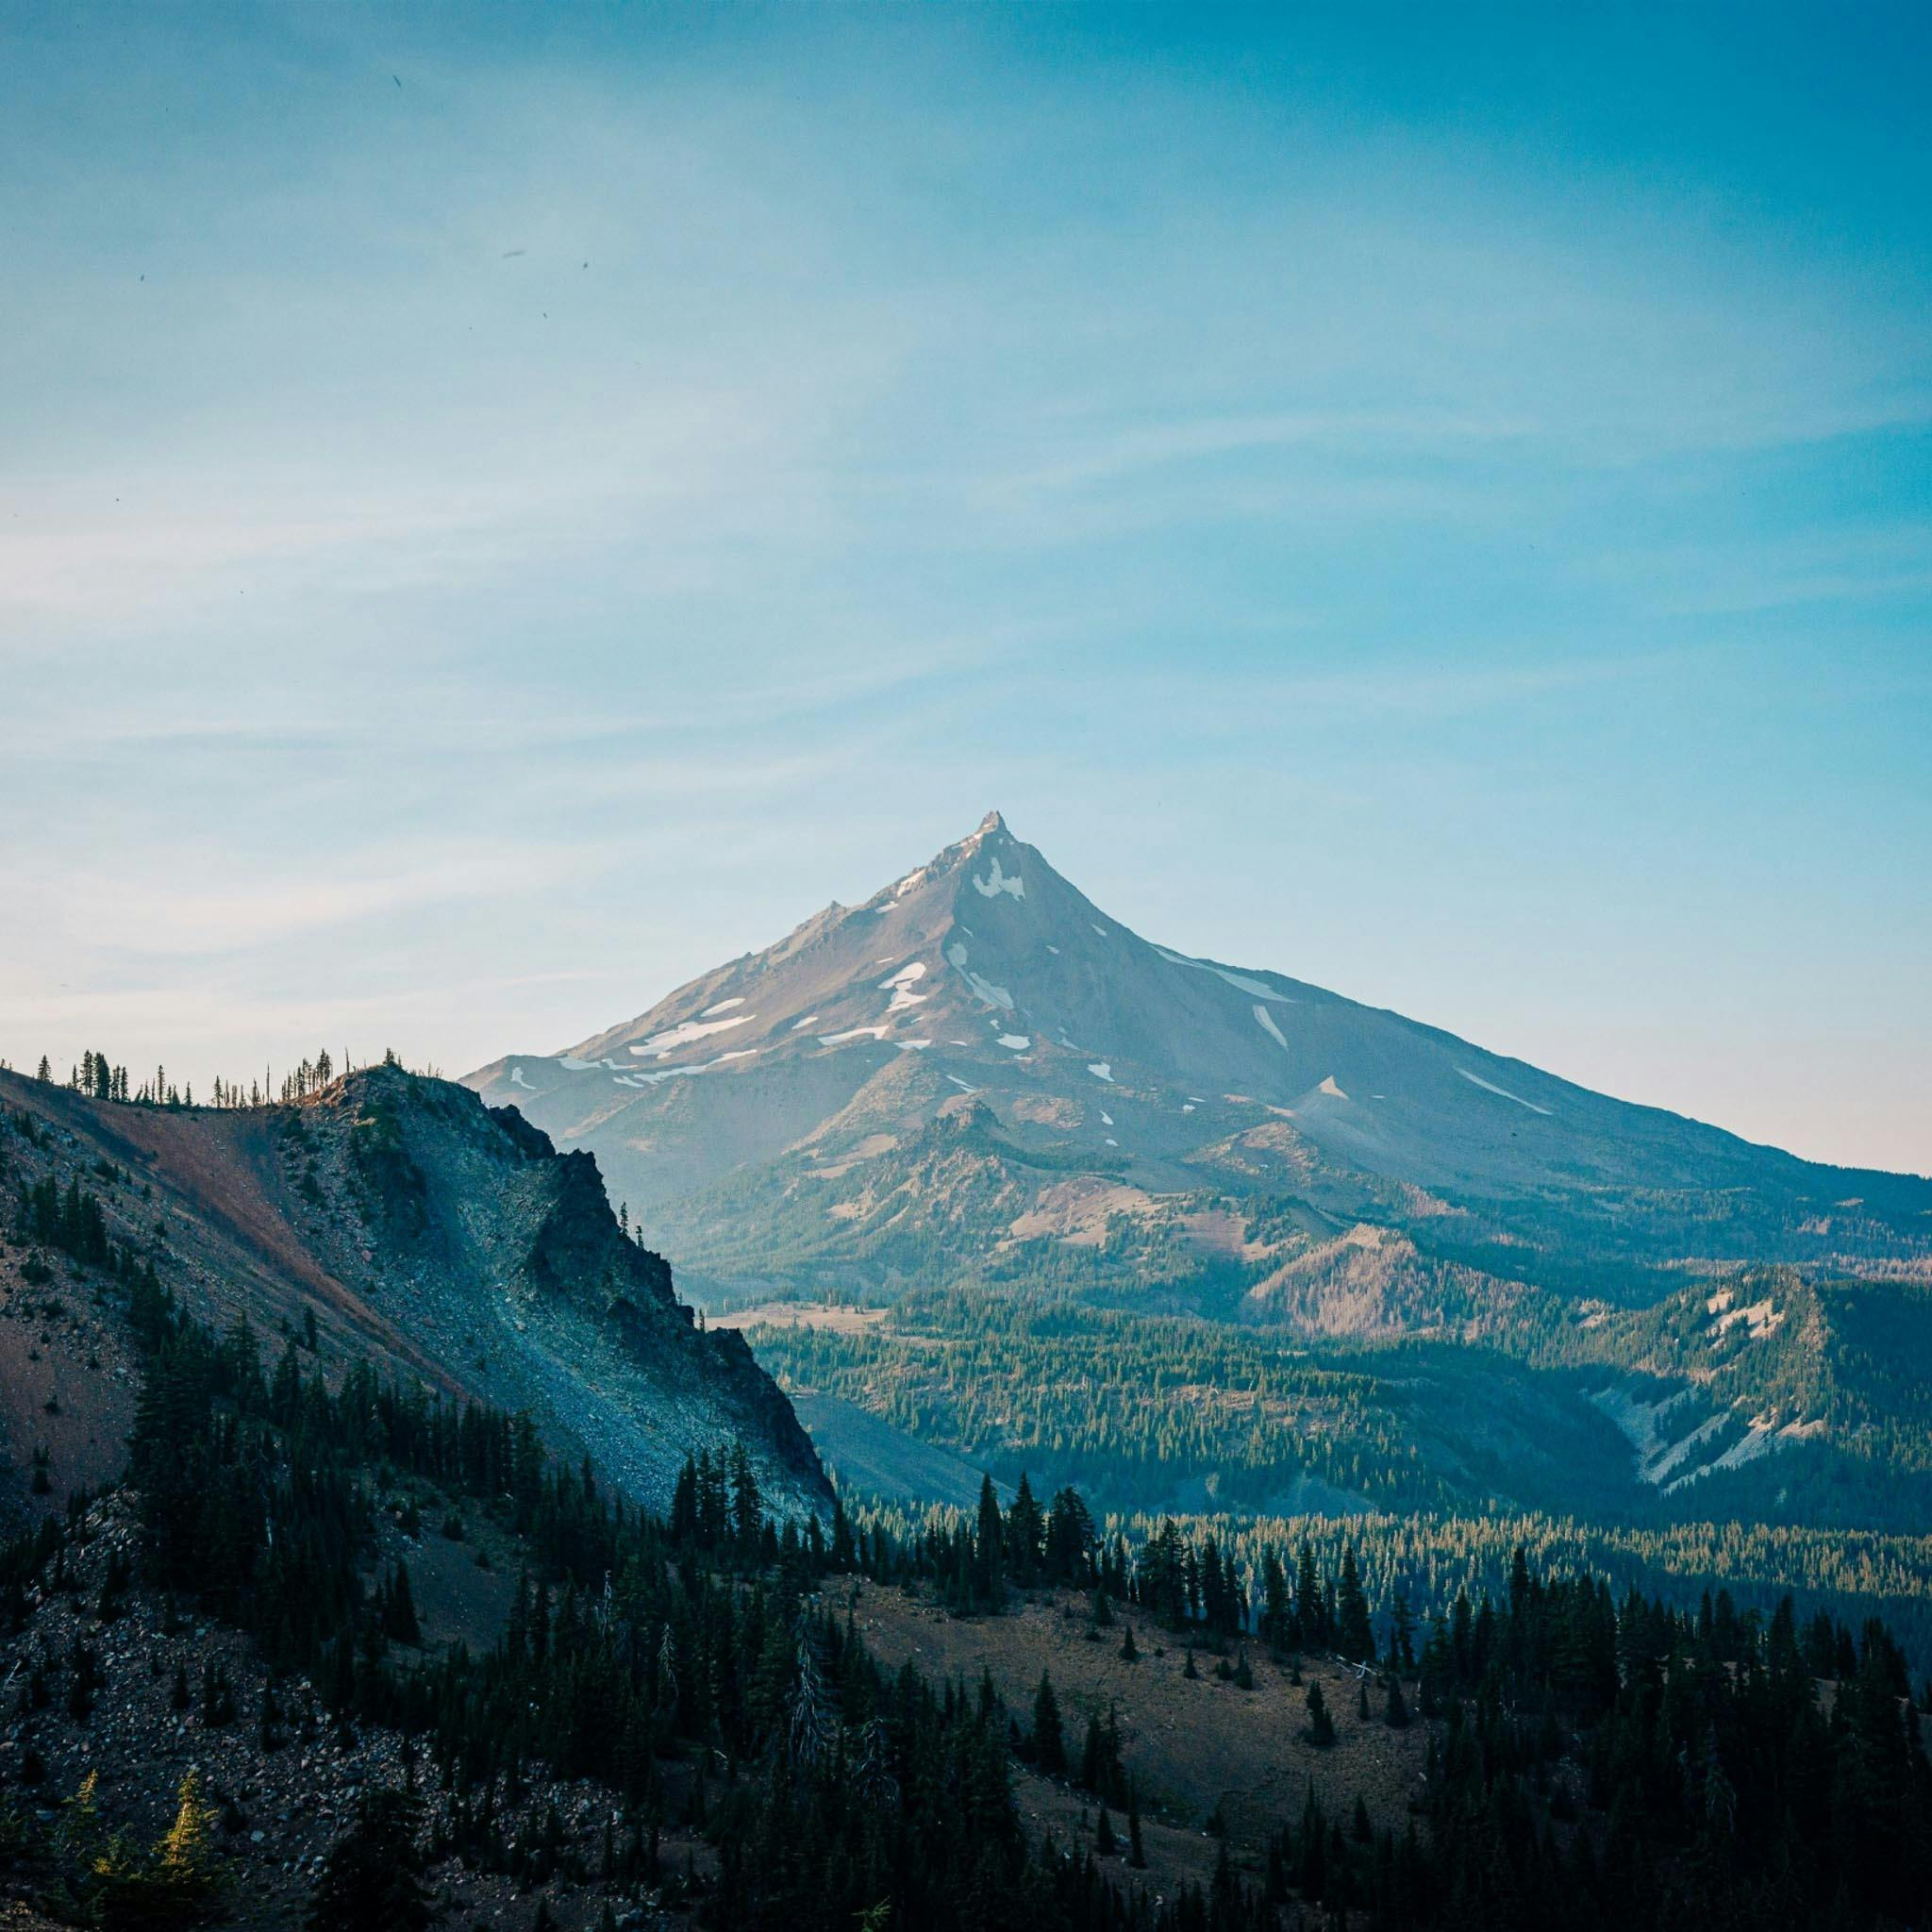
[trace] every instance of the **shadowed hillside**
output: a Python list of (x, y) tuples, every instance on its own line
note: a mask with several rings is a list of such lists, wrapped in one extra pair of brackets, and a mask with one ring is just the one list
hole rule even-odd
[[(791, 1514), (825, 1507), (830, 1495), (815, 1454), (786, 1402), (735, 1333), (703, 1330), (675, 1294), (670, 1268), (620, 1229), (590, 1154), (557, 1155), (546, 1137), (510, 1109), (492, 1110), (455, 1085), (383, 1065), (354, 1074), (292, 1105), (250, 1108), (164, 1108), (100, 1102), (57, 1087), (0, 1073), (0, 1180), (20, 1204), (0, 1274), (30, 1287), (64, 1245), (125, 1271), (152, 1269), (158, 1285), (205, 1319), (312, 1337), (327, 1358), (360, 1357), (444, 1392), (530, 1411), (558, 1448), (590, 1454), (604, 1474), (639, 1500), (662, 1506), (688, 1454), (741, 1440), (774, 1504)], [(55, 1433), (46, 1405), (108, 1420), (63, 1454), (60, 1490), (117, 1474), (125, 1395), (84, 1363), (99, 1343), (76, 1340), (79, 1359), (61, 1366), (56, 1323), (9, 1374), (9, 1447), (17, 1466)], [(23, 1324), (5, 1324), (9, 1347), (28, 1333)], [(68, 1392), (41, 1394), (42, 1382), (58, 1376)]]

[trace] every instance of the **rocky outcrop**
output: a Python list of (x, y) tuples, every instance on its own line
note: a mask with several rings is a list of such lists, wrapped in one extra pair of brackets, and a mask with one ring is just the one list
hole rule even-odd
[(113, 1237), (144, 1246), (157, 1226), (161, 1277), (195, 1311), (221, 1324), (243, 1316), (259, 1331), (304, 1332), (312, 1319), (328, 1359), (365, 1357), (441, 1390), (531, 1412), (556, 1452), (590, 1455), (602, 1475), (643, 1505), (664, 1508), (687, 1455), (743, 1443), (774, 1512), (791, 1517), (830, 1507), (830, 1486), (789, 1403), (734, 1333), (704, 1330), (676, 1296), (669, 1264), (630, 1238), (613, 1213), (593, 1155), (561, 1153), (513, 1108), (490, 1108), (468, 1090), (391, 1065), (362, 1070), (295, 1105), (247, 1110), (162, 1110), (110, 1105), (3, 1074), (6, 1101), (49, 1122), (65, 1174), (106, 1164), (127, 1174), (125, 1190), (105, 1191)]

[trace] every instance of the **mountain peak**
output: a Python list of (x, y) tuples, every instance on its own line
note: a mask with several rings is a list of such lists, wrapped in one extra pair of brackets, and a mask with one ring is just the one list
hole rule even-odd
[[(1001, 813), (995, 809), (988, 811), (971, 833), (942, 848), (925, 863), (876, 893), (868, 905), (874, 907), (901, 900), (918, 888), (941, 881), (979, 860), (983, 849), (992, 841), (996, 850), (1003, 847), (1021, 850)], [(993, 876), (1001, 877), (999, 859), (994, 858)]]
[(982, 1095), (1008, 1135), (1053, 1158), (1040, 1173), (1115, 1175), (1124, 1164), (1141, 1183), (1187, 1192), (1211, 1174), (1241, 1191), (1263, 1184), (1280, 1159), (1291, 1192), (1333, 1184), (1337, 1213), (1376, 1209), (1391, 1185), (1502, 1198), (1548, 1188), (1758, 1184), (1790, 1187), (1794, 1170), (1707, 1128), (1617, 1103), (1468, 1042), (1276, 973), (1231, 966), (1151, 944), (1094, 905), (993, 811), (972, 833), (856, 907), (828, 908), (772, 948), (724, 963), (627, 1021), (560, 1055), (514, 1055), (473, 1077), (491, 1100), (513, 1103), (559, 1147), (591, 1146), (632, 1208), (697, 1198), (725, 1176), (783, 1162), (889, 1067), (897, 1071), (866, 1103), (898, 1109), (890, 1131), (902, 1143), (957, 1094)]
[(988, 840), (1001, 837), (1010, 840), (1012, 836), (1001, 813), (996, 808), (988, 811), (971, 833), (944, 848), (922, 870), (930, 874), (975, 856)]

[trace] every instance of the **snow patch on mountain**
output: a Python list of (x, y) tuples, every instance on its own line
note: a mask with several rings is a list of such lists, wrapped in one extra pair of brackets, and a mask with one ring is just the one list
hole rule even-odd
[(975, 890), (982, 896), (992, 900), (1004, 892), (1017, 899), (1024, 899), (1024, 879), (1018, 875), (1007, 875), (1003, 874), (1000, 858), (996, 855), (991, 858), (989, 874), (983, 877), (977, 874), (972, 874), (972, 882)]
[(628, 1050), (633, 1056), (663, 1058), (673, 1052), (696, 1041), (743, 1024), (757, 1016), (747, 1013), (709, 1022), (700, 1020), (687, 1021), (631, 1045)]
[(708, 1073), (733, 1061), (754, 1057), (758, 1049), (751, 1048), (726, 1052), (707, 1062), (682, 1066), (646, 1073), (621, 1074), (614, 1076), (613, 1085), (636, 1088), (647, 1088), (670, 1079)]
[(1552, 1114), (1552, 1109), (1536, 1104), (1468, 1071), (1458, 1067), (1455, 1071), (1465, 1080), (1485, 1091), (1509, 1100), (1532, 1112), (1547, 1117)]
[(912, 986), (926, 974), (924, 962), (914, 960), (880, 983), (880, 990), (890, 991), (892, 996), (888, 1008), (889, 1014), (905, 1010), (924, 1001), (928, 995), (911, 991)]
[(947, 960), (966, 980), (973, 992), (985, 1004), (1009, 1011), (1013, 1010), (1015, 1001), (1009, 991), (988, 980), (969, 968), (967, 948), (956, 940), (944, 950)]
[(1252, 1010), (1257, 1023), (1278, 1044), (1287, 1049), (1288, 1043), (1274, 1017), (1263, 1005), (1256, 1005)]
[(1106, 1061), (1099, 1061), (1088, 1064), (1087, 1070), (1092, 1076), (1108, 1083), (1112, 1083), (1113, 1079), (1110, 1063)]
[(1153, 949), (1169, 963), (1212, 974), (1239, 991), (1268, 1001), (1283, 1004), (1300, 1004), (1293, 997), (1280, 992), (1251, 976), (1202, 959), (1177, 954), (1157, 944)]
[(705, 1009), (700, 1017), (704, 1019), (709, 1019), (745, 1005), (744, 996), (734, 996), (719, 1002)]

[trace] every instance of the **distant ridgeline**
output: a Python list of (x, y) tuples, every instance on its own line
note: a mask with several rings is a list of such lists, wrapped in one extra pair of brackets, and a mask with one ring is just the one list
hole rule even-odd
[[(88, 1049), (69, 1071), (67, 1089), (98, 1100), (173, 1108), (194, 1107), (192, 1082), (177, 1084), (169, 1080), (164, 1065), (158, 1064), (151, 1075), (131, 1075), (127, 1065), (114, 1062), (106, 1054)], [(346, 1051), (339, 1062), (324, 1047), (312, 1060), (306, 1058), (277, 1084), (271, 1069), (264, 1068), (260, 1080), (251, 1079), (245, 1088), (238, 1079), (215, 1076), (205, 1104), (217, 1108), (258, 1107), (296, 1101), (328, 1087), (335, 1078), (355, 1070)], [(56, 1075), (46, 1056), (40, 1057), (36, 1077), (42, 1085), (54, 1083)], [(393, 1051), (385, 1054), (383, 1064), (392, 1067), (401, 1065)]]
[[(1385, 1509), (1550, 1515), (1665, 1526), (1728, 1518), (1774, 1524), (1916, 1532), (1932, 1521), (1932, 1322), (1925, 1320), (1926, 1290), (1807, 1281), (1791, 1271), (1760, 1271), (1718, 1296), (1696, 1291), (1695, 1317), (1707, 1325), (1736, 1305), (1760, 1324), (1695, 1382), (1658, 1374), (1689, 1317), (1682, 1298), (1590, 1332), (1558, 1329), (1506, 1348), (1419, 1337), (1352, 1344), (1093, 1298), (1063, 1289), (912, 1290), (862, 1322), (753, 1319), (745, 1330), (756, 1353), (788, 1389), (842, 1396), (919, 1441), (943, 1445), (1010, 1482), (1024, 1465), (1078, 1484), (1105, 1507), (1128, 1510), (1243, 1509), (1265, 1514)], [(1801, 1414), (1803, 1424), (1754, 1425), (1752, 1417)]]

